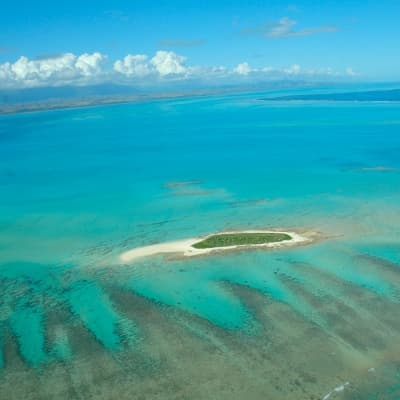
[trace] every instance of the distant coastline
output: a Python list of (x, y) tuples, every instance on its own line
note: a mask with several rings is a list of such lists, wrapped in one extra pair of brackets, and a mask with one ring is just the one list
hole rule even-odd
[[(123, 104), (172, 99), (198, 98), (208, 96), (229, 95), (251, 93), (259, 93), (268, 91), (305, 88), (305, 87), (318, 89), (318, 83), (295, 82), (270, 82), (269, 85), (262, 84), (258, 85), (221, 87), (215, 88), (207, 88), (188, 90), (166, 90), (162, 92), (155, 92), (128, 94), (76, 95), (76, 97), (58, 98), (49, 96), (49, 99), (25, 101), (12, 99), (12, 101), (7, 100), (8, 96), (0, 91), (0, 95), (6, 100), (0, 103), (0, 115), (4, 115), (70, 109), (86, 108), (91, 107)], [(385, 89), (383, 90), (365, 90), (344, 92), (299, 94), (284, 95), (259, 98), (254, 100), (269, 102), (307, 102), (311, 101), (330, 102), (400, 102), (400, 89)]]
[(287, 95), (260, 99), (266, 101), (323, 101), (330, 102), (328, 101), (341, 102), (400, 102), (400, 89), (389, 89), (384, 90), (374, 90), (331, 93), (323, 93), (303, 94)]
[(112, 96), (96, 98), (80, 99), (56, 100), (7, 105), (0, 105), (0, 115), (4, 115), (35, 112), (57, 110), (64, 109), (73, 109), (99, 106), (104, 105), (123, 104), (141, 102), (156, 100), (175, 99), (190, 97), (198, 97), (228, 93), (223, 91), (200, 91), (202, 92), (184, 93), (175, 93), (157, 94), (125, 96)]
[(47, 111), (63, 109), (70, 109), (105, 105), (122, 104), (171, 99), (180, 99), (192, 97), (198, 97), (222, 95), (264, 92), (268, 90), (272, 90), (305, 87), (312, 87), (317, 84), (308, 83), (301, 81), (295, 82), (278, 81), (280, 82), (269, 82), (268, 84), (248, 85), (223, 86), (212, 88), (184, 89), (170, 88), (155, 92), (154, 91), (144, 92), (141, 91), (131, 94), (126, 91), (134, 92), (135, 89), (129, 90), (125, 87), (122, 88), (124, 94), (114, 93), (119, 91), (118, 88), (113, 88), (114, 94), (78, 94), (66, 98), (58, 97), (53, 93), (44, 99), (11, 101), (7, 100), (8, 97), (13, 98), (13, 96), (0, 92), (0, 93), (6, 101), (0, 101), (0, 115)]

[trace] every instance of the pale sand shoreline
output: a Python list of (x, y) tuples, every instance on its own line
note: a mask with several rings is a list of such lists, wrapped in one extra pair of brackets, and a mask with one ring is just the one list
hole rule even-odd
[[(268, 230), (242, 230), (238, 231), (227, 231), (219, 232), (204, 236), (156, 244), (135, 248), (122, 253), (119, 257), (120, 261), (124, 263), (131, 262), (138, 259), (150, 256), (172, 254), (184, 257), (189, 257), (207, 255), (212, 253), (259, 248), (279, 248), (310, 244), (316, 241), (320, 237), (319, 233), (310, 231), (299, 233), (292, 231)], [(291, 236), (291, 240), (261, 244), (240, 245), (199, 249), (193, 247), (194, 244), (217, 234), (231, 234), (234, 233), (281, 233)]]

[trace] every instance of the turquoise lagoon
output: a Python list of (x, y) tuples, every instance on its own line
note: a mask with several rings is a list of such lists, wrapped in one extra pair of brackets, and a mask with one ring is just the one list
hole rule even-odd
[[(4, 116), (0, 117), (0, 399), (354, 399), (399, 399), (400, 391), (400, 103), (382, 103), (262, 101), (272, 94), (250, 94), (180, 99)], [(243, 252), (188, 259), (153, 257), (122, 266), (117, 255), (133, 247), (209, 233), (227, 228), (314, 228), (330, 237), (316, 244), (284, 250)]]

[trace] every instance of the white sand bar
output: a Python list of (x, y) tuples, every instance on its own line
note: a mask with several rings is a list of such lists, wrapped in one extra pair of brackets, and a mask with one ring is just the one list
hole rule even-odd
[[(228, 231), (220, 232), (201, 237), (192, 238), (175, 241), (161, 243), (152, 245), (135, 248), (125, 252), (120, 255), (120, 261), (124, 263), (131, 262), (137, 259), (150, 256), (168, 254), (174, 254), (178, 256), (188, 257), (205, 255), (213, 253), (220, 252), (244, 249), (263, 248), (280, 248), (313, 243), (317, 238), (318, 234), (315, 232), (298, 233), (289, 231), (253, 230), (244, 230), (242, 231)], [(281, 241), (262, 244), (250, 244), (229, 246), (200, 249), (193, 247), (193, 245), (210, 237), (222, 234), (237, 234), (239, 233), (280, 233), (289, 235), (291, 239)]]

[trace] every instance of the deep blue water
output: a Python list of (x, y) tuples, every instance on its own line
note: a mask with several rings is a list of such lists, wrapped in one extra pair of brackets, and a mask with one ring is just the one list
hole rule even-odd
[[(400, 356), (395, 344), (399, 343), (400, 259), (399, 227), (400, 217), (400, 103), (275, 103), (262, 101), (259, 93), (231, 96), (173, 100), (14, 115), (0, 117), (0, 368), (0, 393), (11, 398), (83, 398), (128, 398), (128, 393), (141, 398), (210, 398), (206, 391), (197, 392), (193, 387), (210, 388), (217, 398), (242, 398), (245, 388), (251, 398), (320, 398), (348, 380), (351, 384), (330, 398), (395, 398), (400, 382), (397, 374)], [(316, 229), (331, 237), (312, 246), (280, 251), (255, 251), (179, 261), (156, 257), (122, 266), (117, 257), (123, 251), (137, 246), (205, 234), (226, 228), (250, 228), (283, 227)], [(25, 383), (15, 390), (15, 383), (22, 375)], [(244, 372), (251, 364), (255, 371), (253, 377)], [(222, 383), (237, 390), (232, 393), (218, 385)], [(91, 371), (102, 365), (99, 377)], [(263, 358), (252, 353), (256, 346)], [(325, 358), (336, 353), (340, 359)]]

